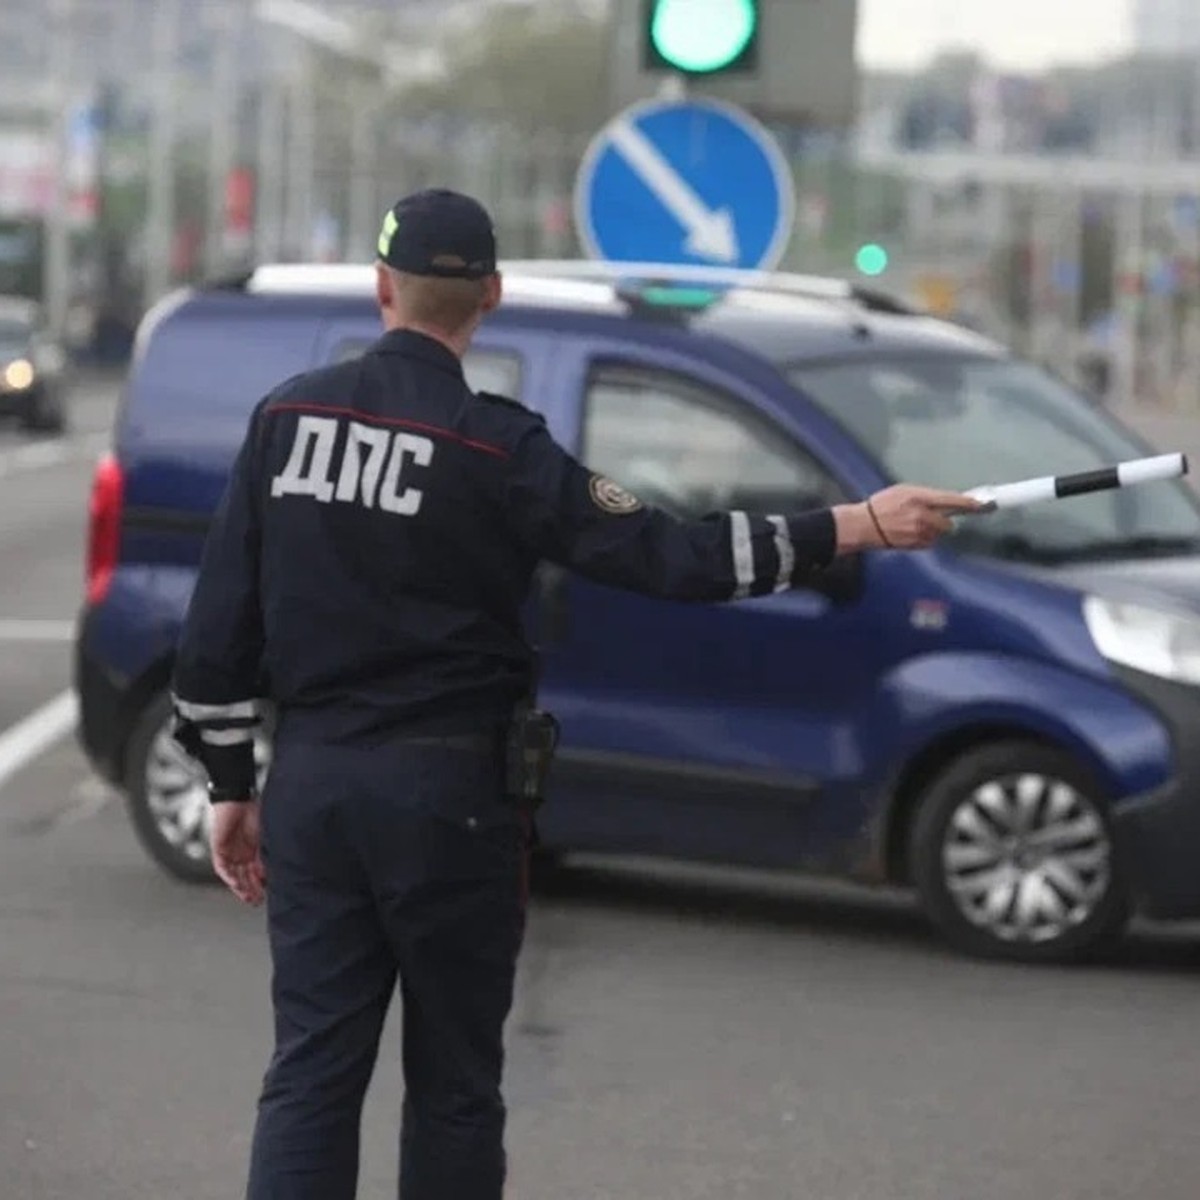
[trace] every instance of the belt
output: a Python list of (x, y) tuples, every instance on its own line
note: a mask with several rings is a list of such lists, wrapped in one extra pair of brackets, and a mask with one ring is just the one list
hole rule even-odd
[(410, 735), (400, 734), (396, 740), (408, 745), (423, 745), (475, 751), (490, 751), (498, 749), (502, 745), (503, 735), (499, 732), (492, 734), (482, 734)]

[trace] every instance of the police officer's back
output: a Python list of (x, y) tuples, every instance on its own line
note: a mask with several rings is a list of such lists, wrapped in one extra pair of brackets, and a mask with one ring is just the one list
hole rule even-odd
[[(975, 507), (966, 497), (916, 488), (889, 488), (870, 503), (797, 514), (723, 513), (698, 522), (678, 522), (585, 468), (552, 440), (541, 417), (504, 398), (471, 394), (460, 362), (477, 322), (501, 299), (490, 220), (477, 203), (449, 192), (428, 192), (404, 200), (389, 215), (380, 239), (379, 298), (387, 331), (365, 356), (287, 381), (257, 406), (211, 532), (179, 650), (175, 681), (180, 740), (208, 768), (214, 803), (214, 864), (238, 896), (257, 903), (265, 880), (274, 974), (276, 1049), (263, 1089), (252, 1157), (249, 1197), (338, 1199), (355, 1195), (360, 1108), (397, 978), (404, 996), (406, 1098), (401, 1175), (405, 1200), (499, 1200), (504, 1185), (502, 1039), (523, 928), (526, 823), (505, 789), (505, 748), (515, 715), (528, 695), (533, 663), (520, 620), (533, 572), (546, 558), (608, 584), (681, 601), (723, 602), (798, 586), (840, 553), (884, 545), (923, 547), (949, 528), (947, 512)], [(276, 712), (275, 756), (262, 805), (261, 857), (252, 744), (265, 698)]]

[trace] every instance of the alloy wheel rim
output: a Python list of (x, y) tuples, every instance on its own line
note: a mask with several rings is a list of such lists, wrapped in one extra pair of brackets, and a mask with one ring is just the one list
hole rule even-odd
[(175, 744), (168, 726), (160, 730), (151, 744), (146, 767), (146, 788), (147, 806), (162, 839), (174, 849), (195, 862), (208, 862), (211, 820), (205, 773)]
[(1110, 886), (1112, 869), (1109, 836), (1098, 808), (1087, 796), (1065, 781), (1037, 773), (1024, 773), (983, 783), (962, 800), (950, 816), (942, 848), (942, 865), (947, 889), (963, 917), (1003, 942), (1048, 943), (1062, 937), (1090, 919)]

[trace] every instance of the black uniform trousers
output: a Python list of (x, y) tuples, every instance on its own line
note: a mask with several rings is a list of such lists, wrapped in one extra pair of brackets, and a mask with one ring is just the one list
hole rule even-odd
[(263, 1087), (251, 1155), (248, 1200), (353, 1200), (357, 1189), (361, 1113), (388, 1008), (398, 982), (402, 998), (405, 1098), (400, 1135), (399, 1197), (403, 1200), (501, 1200), (506, 1174), (502, 1096), (503, 1028), (512, 1003), (516, 963), (524, 930), (528, 840), (523, 816), (503, 799), (502, 743), (491, 749), (448, 739), (330, 747), (291, 737), (281, 728), (261, 805), (276, 1044)]

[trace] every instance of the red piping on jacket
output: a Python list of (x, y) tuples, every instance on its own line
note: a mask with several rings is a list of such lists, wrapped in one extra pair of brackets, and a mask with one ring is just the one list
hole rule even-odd
[(504, 459), (509, 458), (509, 453), (501, 447), (467, 438), (454, 431), (412, 420), (386, 417), (362, 412), (351, 408), (292, 402), (268, 406), (267, 414), (288, 411), (319, 415), (343, 416), (363, 422), (414, 430), (452, 441), (474, 450)]

